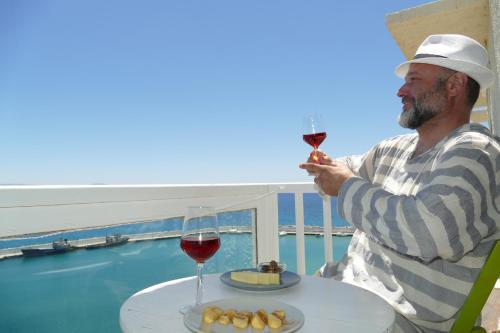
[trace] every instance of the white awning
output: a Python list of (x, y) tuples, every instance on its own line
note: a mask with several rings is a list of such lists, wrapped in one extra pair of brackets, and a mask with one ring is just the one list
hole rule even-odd
[[(488, 41), (490, 22), (489, 0), (442, 0), (393, 13), (386, 15), (386, 25), (391, 34), (406, 58), (412, 59), (419, 45), (428, 35), (432, 34), (453, 33), (466, 35), (478, 41), (488, 48)], [(481, 94), (470, 119), (475, 122), (483, 122), (488, 121), (487, 104), (486, 94)]]

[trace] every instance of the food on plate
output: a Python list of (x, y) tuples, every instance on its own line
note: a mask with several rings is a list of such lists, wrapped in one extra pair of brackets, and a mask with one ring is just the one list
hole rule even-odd
[(220, 316), (217, 321), (218, 321), (219, 324), (224, 325), (228, 325), (231, 321), (232, 320), (228, 315), (224, 314)]
[(274, 285), (280, 285), (280, 273), (265, 273), (250, 271), (236, 271), (232, 272), (230, 276), (231, 280), (251, 284)]
[(270, 262), (266, 263), (261, 263), (260, 266), (260, 271), (263, 272), (267, 273), (268, 272), (273, 273), (277, 273), (281, 272), (281, 270), (278, 264), (275, 260), (271, 260)]
[(269, 314), (267, 320), (268, 318), (268, 326), (271, 328), (278, 328), (282, 326), (282, 320), (273, 314)]
[(261, 308), (255, 312), (244, 310), (238, 311), (235, 309), (222, 310), (220, 307), (210, 306), (202, 310), (202, 320), (204, 324), (209, 324), (217, 323), (221, 325), (227, 325), (231, 324), (236, 328), (245, 329), (249, 326), (257, 330), (262, 330), (267, 326), (273, 329), (279, 328), (287, 324), (285, 311), (277, 309), (269, 313), (265, 309)]
[(259, 264), (259, 270), (260, 272), (269, 273), (281, 273), (286, 270), (286, 265), (282, 263), (279, 263), (274, 260), (269, 261), (271, 262), (266, 262)]
[(286, 316), (286, 314), (284, 310), (276, 310), (271, 313), (283, 321), (285, 320)]
[(224, 315), (227, 315), (228, 316), (231, 321), (232, 319), (237, 313), (238, 312), (234, 309), (229, 309), (224, 311)]
[(223, 312), (220, 308), (216, 307), (207, 307), (203, 312), (203, 321), (206, 323), (212, 323), (217, 320), (221, 316)]
[(235, 327), (243, 329), (247, 327), (248, 325), (249, 319), (248, 317), (243, 315), (237, 314), (238, 315), (234, 316), (232, 322)]
[(253, 312), (249, 311), (245, 311), (247, 310), (243, 311), (237, 312), (237, 315), (242, 316), (244, 316), (250, 319), (252, 319), (253, 315)]
[(266, 310), (264, 309), (260, 309), (256, 311), (256, 315), (261, 318), (264, 323), (267, 324), (267, 318), (268, 314)]
[(256, 329), (261, 330), (262, 330), (265, 328), (266, 324), (262, 318), (258, 315), (254, 315), (251, 321), (251, 326)]

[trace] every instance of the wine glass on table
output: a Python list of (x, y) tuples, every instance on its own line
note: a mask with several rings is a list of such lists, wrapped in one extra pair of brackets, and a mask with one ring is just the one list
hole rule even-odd
[[(203, 285), (203, 266), (205, 262), (216, 253), (220, 246), (220, 242), (217, 217), (214, 207), (197, 206), (195, 207), (188, 207), (187, 213), (184, 219), (180, 244), (181, 249), (189, 256), (197, 262), (197, 287), (195, 305), (200, 305), (202, 301)], [(185, 306), (179, 310), (183, 313), (187, 312), (192, 306)]]

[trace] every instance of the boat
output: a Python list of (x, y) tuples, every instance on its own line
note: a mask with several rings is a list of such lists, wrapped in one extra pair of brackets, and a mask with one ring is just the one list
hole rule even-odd
[(100, 243), (87, 246), (86, 245), (86, 249), (96, 249), (106, 247), (110, 247), (119, 245), (127, 243), (129, 239), (129, 237), (123, 236), (120, 234), (113, 234), (115, 235), (106, 236), (105, 241), (104, 243)]
[(47, 255), (64, 253), (70, 251), (76, 250), (76, 247), (70, 244), (67, 239), (60, 239), (53, 242), (51, 248), (25, 248), (21, 249), (22, 254), (27, 257), (34, 257)]

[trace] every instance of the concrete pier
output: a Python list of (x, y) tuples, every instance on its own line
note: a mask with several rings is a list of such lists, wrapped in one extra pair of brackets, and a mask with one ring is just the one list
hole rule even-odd
[[(133, 242), (176, 238), (181, 236), (181, 230), (176, 230), (174, 231), (169, 231), (139, 234), (122, 235), (129, 237), (129, 242)], [(99, 244), (105, 242), (105, 237), (96, 237), (94, 238), (76, 240), (69, 240), (69, 243), (79, 249), (83, 249), (91, 245)], [(220, 233), (253, 233), (252, 226), (222, 226), (218, 228)], [(22, 256), (21, 248), (14, 248), (10, 249), (0, 250), (0, 260), (21, 256)], [(354, 228), (348, 227), (337, 227), (332, 230), (332, 236), (350, 236), (354, 232)], [(317, 226), (304, 226), (304, 233), (307, 235), (311, 235), (324, 236), (324, 232), (323, 227)], [(280, 236), (287, 235), (294, 235), (296, 232), (295, 225), (285, 225), (279, 227)], [(25, 248), (49, 248), (53, 245), (50, 243), (45, 243), (22, 247)]]

